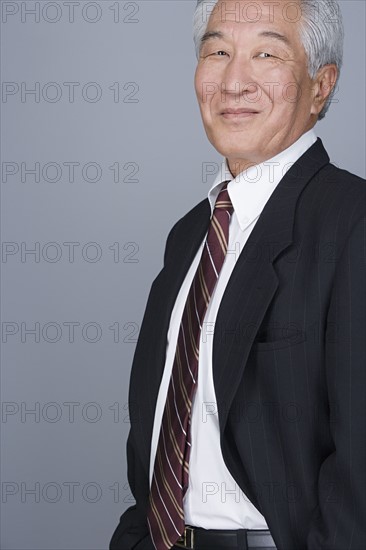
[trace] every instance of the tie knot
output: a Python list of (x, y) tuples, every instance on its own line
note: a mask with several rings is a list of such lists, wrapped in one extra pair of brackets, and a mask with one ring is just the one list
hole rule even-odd
[(227, 187), (229, 182), (225, 182), (225, 183), (218, 196), (216, 200), (215, 207), (215, 209), (221, 209), (225, 210), (230, 214), (232, 214), (233, 210), (233, 206), (228, 193)]

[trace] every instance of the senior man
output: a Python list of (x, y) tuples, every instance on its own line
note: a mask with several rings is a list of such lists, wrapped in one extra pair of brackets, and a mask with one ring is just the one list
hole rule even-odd
[(123, 514), (110, 544), (110, 550), (188, 548), (200, 549), (363, 550), (366, 546), (365, 424), (366, 318), (365, 181), (334, 166), (312, 128), (327, 112), (342, 62), (343, 26), (336, 0), (260, 1), (199, 1), (194, 19), (197, 54), (196, 91), (208, 139), (225, 159), (207, 198), (176, 223), (168, 236), (163, 267), (152, 286), (134, 358), (130, 384), (131, 428), (127, 444), (128, 478), (136, 503)]

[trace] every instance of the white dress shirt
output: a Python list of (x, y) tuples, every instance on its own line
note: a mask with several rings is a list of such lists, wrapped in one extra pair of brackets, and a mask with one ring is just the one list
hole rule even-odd
[[(189, 467), (189, 486), (184, 499), (185, 523), (207, 529), (268, 529), (265, 519), (238, 486), (226, 466), (221, 453), (218, 415), (216, 405), (216, 398), (212, 372), (212, 350), (214, 325), (222, 297), (236, 262), (267, 201), (286, 172), (317, 139), (314, 131), (310, 130), (299, 138), (293, 145), (274, 157), (241, 173), (234, 180), (225, 159), (208, 194), (208, 199), (213, 213), (215, 201), (224, 182), (229, 180), (228, 192), (234, 208), (229, 227), (228, 251), (205, 316), (200, 340), (197, 388), (192, 407), (191, 432), (192, 443)], [(180, 323), (188, 293), (202, 253), (203, 241), (198, 250), (178, 294), (171, 316), (169, 327), (165, 366), (159, 390), (155, 413), (150, 456), (150, 485), (152, 476), (158, 438), (174, 359)]]

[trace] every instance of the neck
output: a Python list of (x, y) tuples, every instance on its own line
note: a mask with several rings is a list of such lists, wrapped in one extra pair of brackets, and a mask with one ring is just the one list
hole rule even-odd
[(230, 171), (234, 179), (238, 175), (251, 167), (255, 166), (260, 163), (258, 162), (248, 161), (241, 159), (234, 160), (232, 159), (227, 159), (227, 164)]

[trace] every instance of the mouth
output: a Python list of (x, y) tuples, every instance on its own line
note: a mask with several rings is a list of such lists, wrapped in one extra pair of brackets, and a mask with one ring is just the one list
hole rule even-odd
[(238, 119), (248, 118), (252, 118), (256, 115), (260, 113), (259, 112), (253, 109), (243, 108), (236, 109), (228, 108), (229, 109), (225, 109), (219, 114), (224, 118), (229, 120)]

